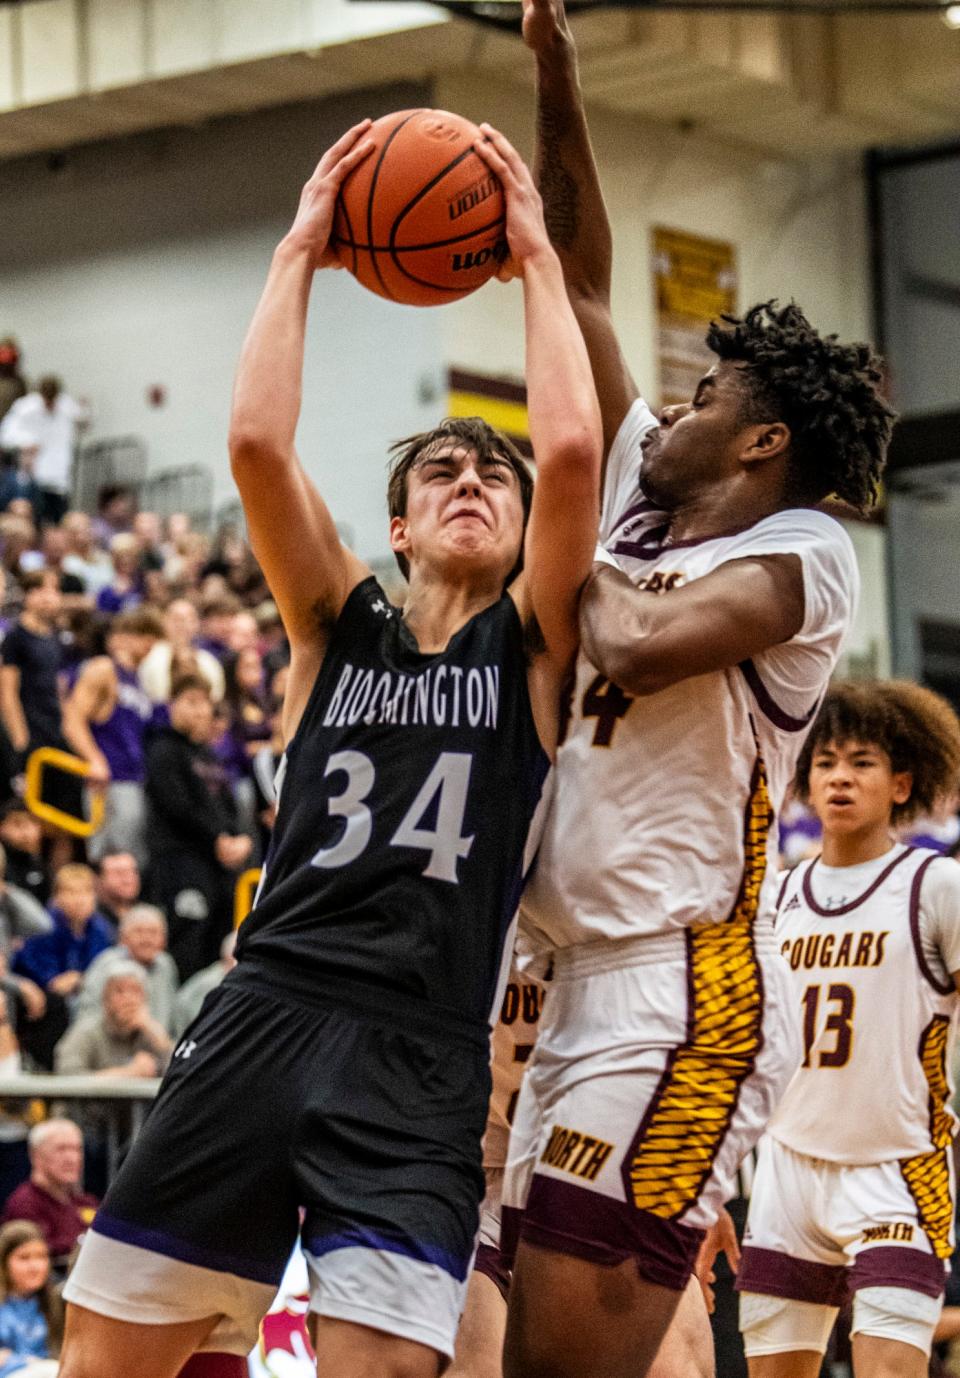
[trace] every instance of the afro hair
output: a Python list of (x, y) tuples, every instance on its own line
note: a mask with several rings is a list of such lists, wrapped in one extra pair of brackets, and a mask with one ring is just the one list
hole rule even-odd
[(746, 424), (783, 421), (791, 432), (786, 498), (797, 505), (814, 505), (832, 494), (861, 512), (874, 503), (896, 414), (882, 396), (882, 363), (866, 343), (841, 344), (835, 335), (821, 336), (794, 302), (780, 308), (774, 300), (752, 307), (743, 318), (725, 315), (711, 324), (705, 342), (720, 359), (743, 365), (748, 376), (743, 418)]
[(829, 744), (856, 742), (881, 748), (889, 757), (893, 772), (909, 771), (913, 777), (910, 798), (892, 809), (892, 821), (898, 825), (930, 812), (960, 787), (960, 720), (950, 704), (938, 694), (913, 682), (893, 680), (873, 683), (839, 681), (830, 688), (798, 758), (795, 780), (795, 792), (804, 802), (809, 800), (809, 780), (812, 761), (817, 751)]

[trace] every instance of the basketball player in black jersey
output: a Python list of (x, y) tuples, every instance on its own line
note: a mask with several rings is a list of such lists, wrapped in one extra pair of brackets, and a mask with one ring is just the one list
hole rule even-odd
[(278, 248), (242, 354), (233, 405), (230, 452), (252, 539), (292, 643), (292, 663), (284, 713), (286, 748), (276, 826), (256, 907), (240, 932), (236, 966), (179, 1044), (152, 1115), (95, 1221), (72, 1279), (61, 1378), (172, 1378), (193, 1351), (248, 1352), (299, 1230), (311, 1273), (311, 1319), (320, 1373), (340, 1377), (435, 1378), (451, 1352), (483, 1196), (480, 1146), (489, 1095), (489, 1022), (557, 730), (558, 689), (576, 650), (578, 592), (591, 567), (597, 523), (601, 428), (589, 364), (531, 177), (512, 147), (495, 132), (477, 149), (507, 190), (507, 237), (524, 296), (530, 429), (538, 466), (536, 490), (510, 443), (478, 421), (448, 423), (404, 446), (390, 482), (390, 540), (410, 584), (403, 608), (392, 607), (365, 565), (339, 542), (332, 517), (294, 452), (307, 310), (314, 271), (329, 264), (328, 242), (338, 186), (371, 149), (364, 122), (328, 151), (305, 188), (293, 227)]

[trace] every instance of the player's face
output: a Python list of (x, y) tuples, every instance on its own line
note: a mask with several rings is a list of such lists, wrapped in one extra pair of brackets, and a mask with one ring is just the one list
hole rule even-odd
[(510, 464), (496, 455), (481, 461), (471, 448), (449, 444), (428, 452), (414, 464), (407, 478), (407, 514), (391, 520), (391, 544), (407, 556), (412, 568), (419, 562), (458, 575), (466, 571), (505, 579), (519, 558), (523, 529), (523, 511), (518, 477)]
[(671, 511), (713, 486), (722, 478), (737, 471), (745, 427), (742, 422), (743, 384), (738, 366), (721, 361), (700, 380), (691, 402), (664, 407), (659, 414), (660, 426), (643, 440), (643, 486), (650, 498), (666, 511)]
[(811, 804), (828, 834), (846, 836), (888, 824), (894, 804), (906, 803), (913, 783), (909, 772), (894, 772), (889, 755), (877, 745), (865, 742), (848, 741), (843, 743), (829, 742), (821, 745), (813, 752), (809, 777), (809, 795)]

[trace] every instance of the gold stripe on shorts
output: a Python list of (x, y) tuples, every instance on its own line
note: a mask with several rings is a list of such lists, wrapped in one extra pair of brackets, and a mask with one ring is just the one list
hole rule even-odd
[(952, 1254), (951, 1231), (954, 1212), (951, 1188), (950, 1169), (947, 1148), (901, 1160), (900, 1169), (917, 1207), (920, 1226), (927, 1235), (935, 1255), (943, 1260)]
[(954, 1212), (948, 1152), (952, 1137), (952, 1120), (947, 1108), (950, 1093), (946, 1066), (951, 1021), (947, 1016), (936, 1014), (932, 1018), (920, 1038), (919, 1055), (929, 1090), (929, 1128), (934, 1150), (900, 1161), (901, 1172), (918, 1209), (919, 1222), (926, 1234), (937, 1257), (946, 1258), (952, 1254), (951, 1233)]
[(934, 1015), (921, 1036), (919, 1048), (919, 1055), (929, 1090), (929, 1108), (931, 1141), (937, 1149), (945, 1148), (950, 1144), (953, 1134), (953, 1121), (948, 1109), (950, 1091), (947, 1073), (947, 1055), (951, 1021), (947, 1015)]
[(624, 1169), (632, 1204), (661, 1218), (674, 1219), (696, 1201), (727, 1131), (738, 1100), (740, 1086), (752, 1070), (761, 1042), (763, 1003), (762, 981), (752, 935), (767, 862), (767, 839), (773, 816), (762, 758), (757, 757), (745, 817), (745, 867), (740, 896), (728, 922), (693, 925), (688, 931), (689, 1037), (672, 1055)]

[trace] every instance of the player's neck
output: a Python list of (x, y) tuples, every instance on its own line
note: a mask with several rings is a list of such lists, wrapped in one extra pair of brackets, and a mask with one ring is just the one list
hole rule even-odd
[(824, 865), (840, 868), (862, 864), (877, 859), (893, 849), (896, 844), (890, 832), (889, 818), (877, 823), (868, 825), (864, 829), (841, 834), (824, 831), (821, 859)]
[(475, 584), (454, 585), (422, 575), (413, 575), (403, 609), (403, 618), (405, 626), (415, 639), (421, 653), (430, 654), (444, 650), (452, 637), (467, 621), (500, 598), (500, 589), (485, 581)]
[(667, 539), (671, 543), (696, 541), (744, 529), (782, 509), (783, 505), (766, 486), (749, 487), (735, 480), (714, 484), (697, 492), (673, 510), (670, 516)]

